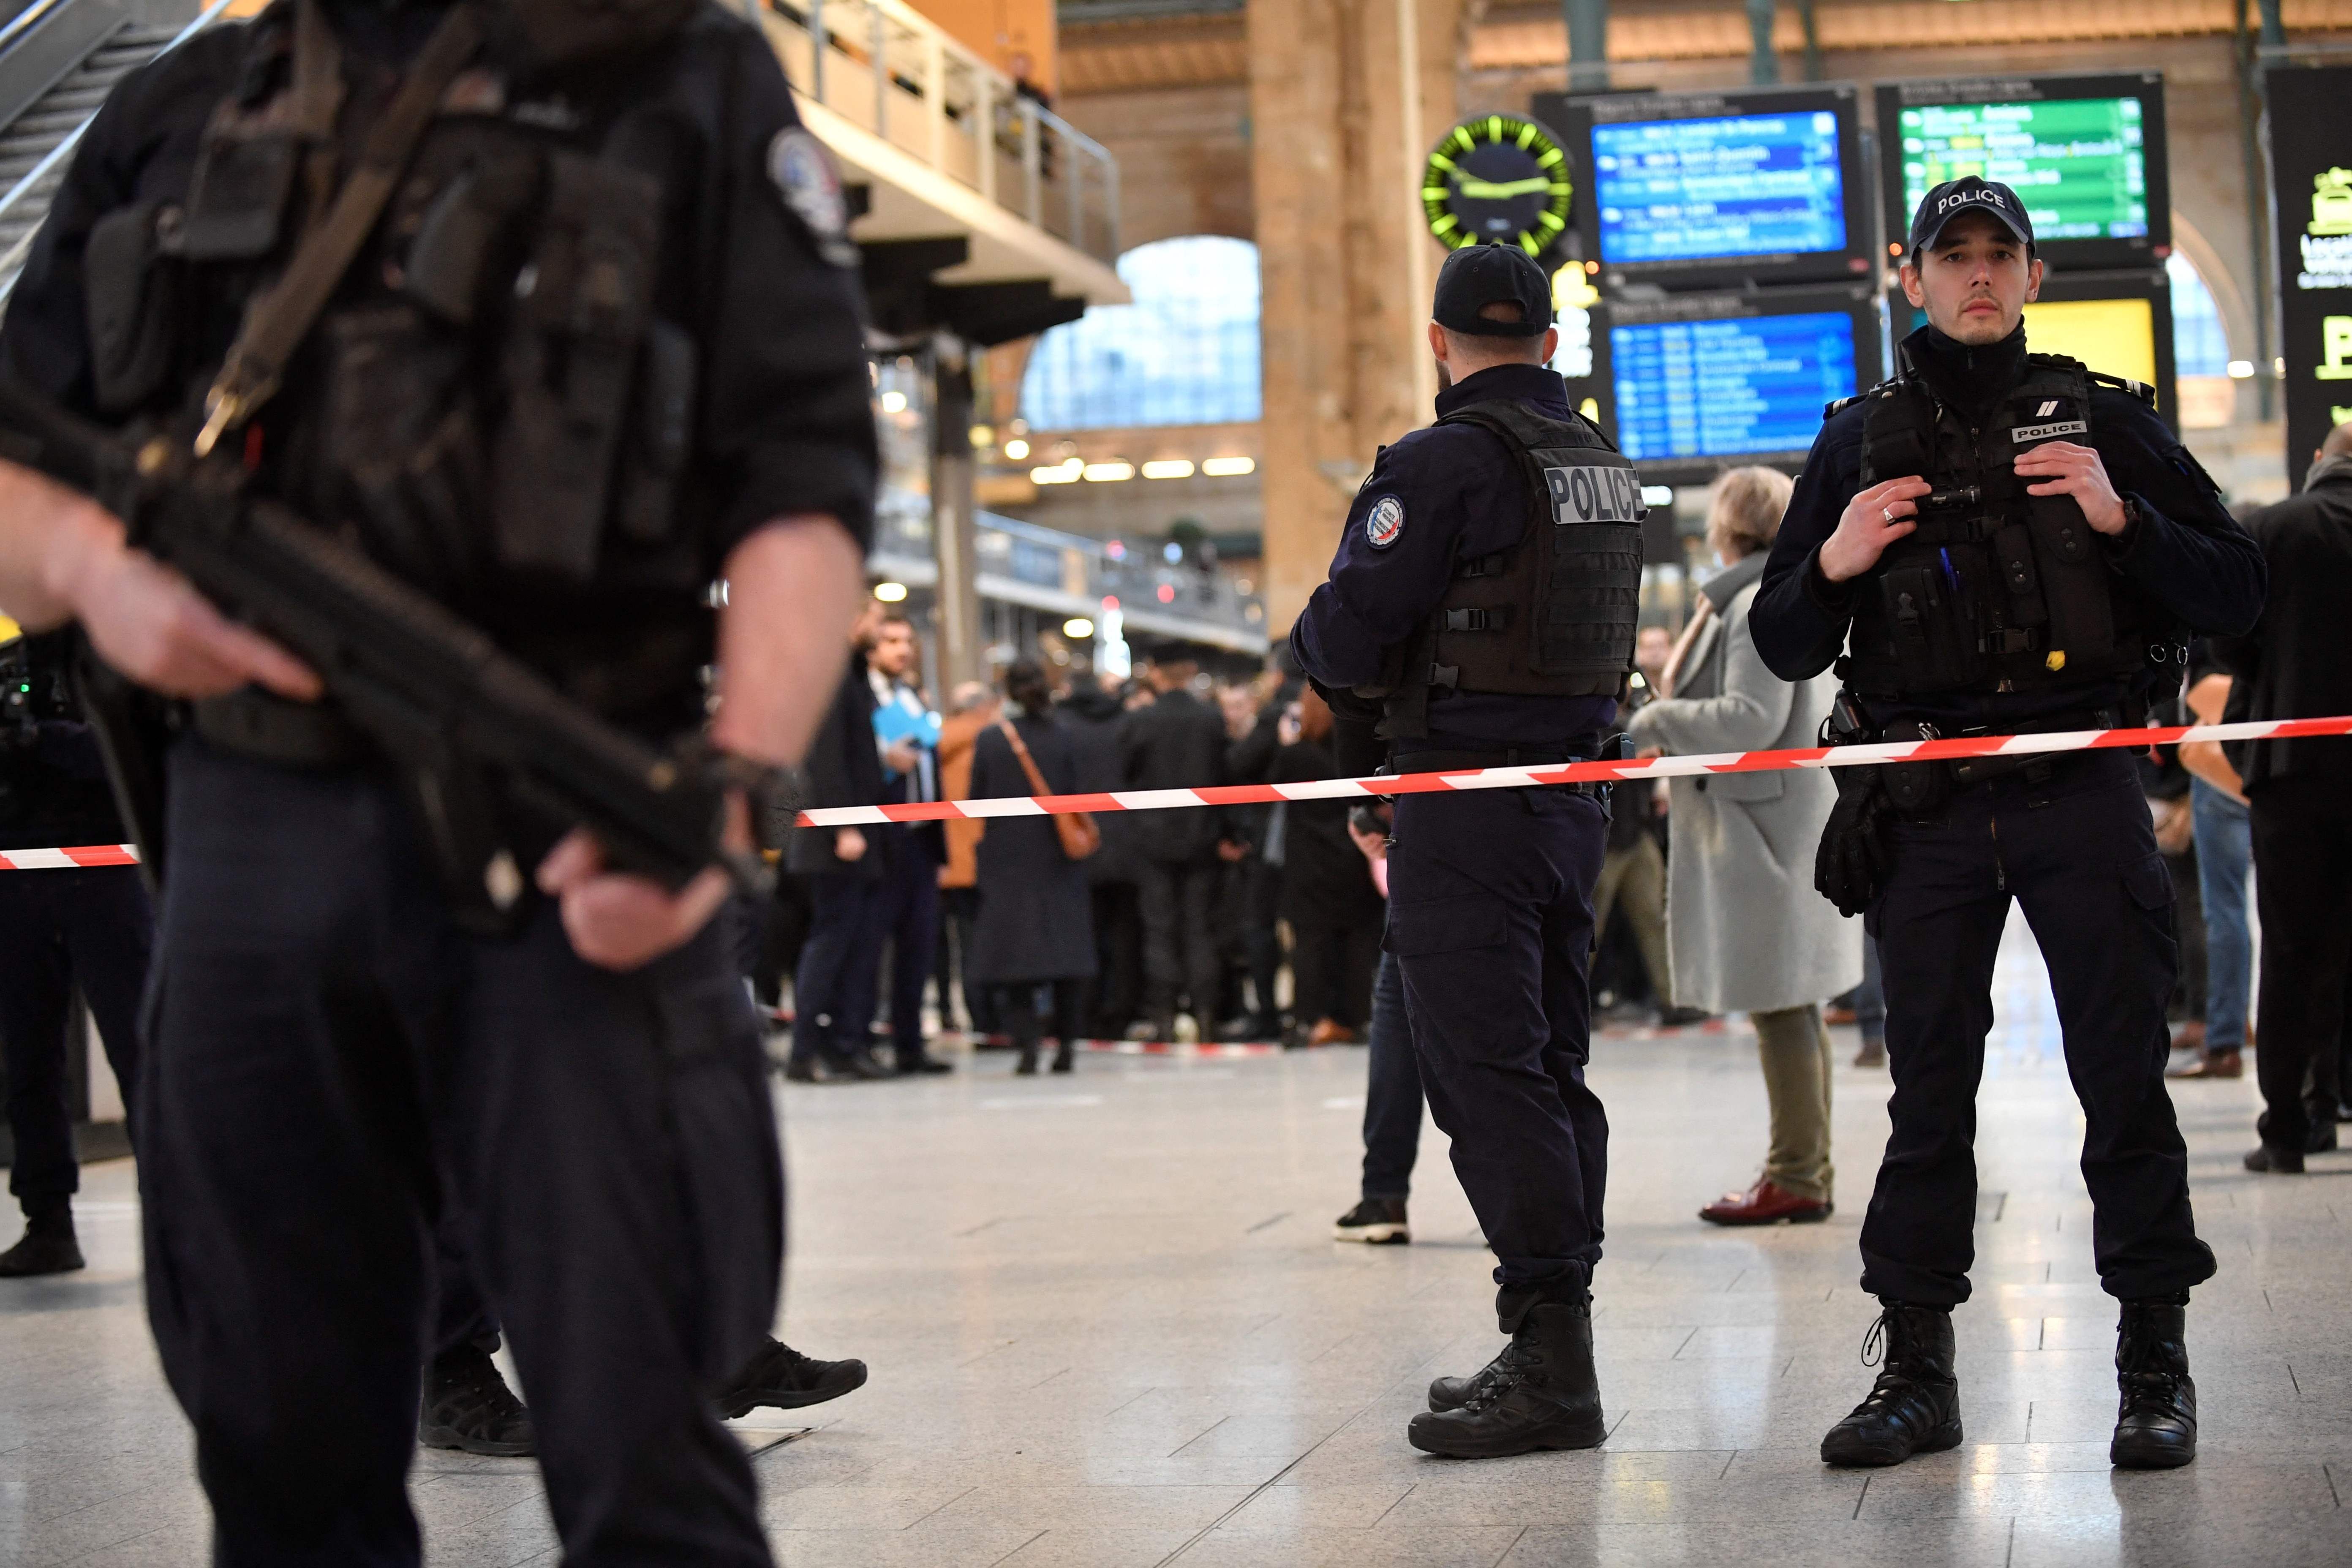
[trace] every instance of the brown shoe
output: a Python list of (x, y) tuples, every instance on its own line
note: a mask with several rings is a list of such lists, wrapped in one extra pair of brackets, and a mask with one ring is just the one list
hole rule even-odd
[(2227, 1050), (2205, 1057), (2190, 1066), (2167, 1072), (2168, 1078), (2182, 1079), (2240, 1079), (2244, 1076), (2242, 1053), (2236, 1050)]
[(1318, 1021), (1309, 1033), (1307, 1043), (1311, 1047), (1357, 1043), (1357, 1037), (1351, 1029), (1331, 1018), (1326, 1017)]
[(1887, 1065), (1884, 1040), (1874, 1041), (1864, 1041), (1852, 1065), (1859, 1068), (1883, 1068)]
[(1853, 1026), (1858, 1022), (1858, 1014), (1853, 1007), (1832, 1005), (1824, 1007), (1822, 1014), (1823, 1024), (1832, 1026)]
[(1698, 1212), (1700, 1218), (1721, 1226), (1757, 1226), (1784, 1223), (1804, 1224), (1823, 1221), (1834, 1212), (1833, 1202), (1802, 1198), (1780, 1187), (1768, 1179), (1759, 1178), (1748, 1191), (1727, 1194)]

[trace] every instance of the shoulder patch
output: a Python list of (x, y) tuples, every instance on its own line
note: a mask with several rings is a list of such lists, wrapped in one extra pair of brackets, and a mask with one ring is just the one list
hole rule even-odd
[(2153, 409), (2157, 406), (2158, 395), (2154, 386), (2126, 378), (2095, 371), (2087, 371), (2086, 379), (2094, 384), (2103, 385), (2122, 391)]
[(1405, 521), (1403, 502), (1398, 496), (1385, 495), (1374, 502), (1366, 518), (1365, 525), (1367, 542), (1372, 549), (1385, 549), (1392, 545), (1402, 534)]
[(858, 265), (858, 251), (849, 237), (847, 204), (837, 174), (824, 145), (806, 129), (795, 125), (780, 131), (770, 144), (767, 163), (769, 175), (786, 205), (811, 232), (824, 258), (834, 266), (846, 268)]

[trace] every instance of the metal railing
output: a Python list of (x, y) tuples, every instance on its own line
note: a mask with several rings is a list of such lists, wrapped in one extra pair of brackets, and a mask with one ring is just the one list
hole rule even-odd
[(1023, 92), (1019, 85), (899, 0), (743, 0), (769, 35), (795, 90), (1015, 216), (1107, 264), (1119, 254), (1118, 164), (1108, 151)]
[[(1256, 595), (1242, 594), (1231, 578), (1188, 565), (1169, 565), (1137, 550), (1115, 556), (1105, 542), (983, 511), (977, 520), (975, 552), (982, 595), (1060, 615), (1098, 617), (1107, 598), (1116, 599), (1128, 626), (1164, 636), (1185, 637), (1248, 651), (1263, 651), (1266, 644), (1265, 612)], [(877, 513), (872, 566), (919, 587), (937, 582), (929, 516), (923, 509), (884, 505)]]

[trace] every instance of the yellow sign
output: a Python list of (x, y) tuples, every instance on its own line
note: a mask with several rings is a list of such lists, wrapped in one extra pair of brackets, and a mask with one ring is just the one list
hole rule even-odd
[(2023, 308), (2027, 342), (2033, 352), (2060, 354), (2078, 360), (2093, 369), (2154, 385), (2158, 380), (2153, 307), (2146, 298), (2030, 303)]
[(2315, 176), (2315, 190), (2312, 200), (2312, 216), (2306, 232), (2313, 236), (2336, 236), (2352, 235), (2352, 171), (2342, 167), (2332, 167)]
[(0, 615), (0, 646), (15, 640), (23, 635), (20, 625), (4, 615)]
[(2352, 380), (2352, 316), (2326, 316), (2322, 320), (2322, 342), (2325, 363), (2315, 368), (2315, 378), (2327, 381)]

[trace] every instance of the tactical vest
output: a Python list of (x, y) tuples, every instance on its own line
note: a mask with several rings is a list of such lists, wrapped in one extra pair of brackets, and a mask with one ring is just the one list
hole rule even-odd
[(1455, 562), (1454, 576), (1437, 607), (1412, 637), (1387, 651), (1390, 679), (1360, 694), (1385, 698), (1381, 736), (1396, 741), (1425, 736), (1432, 695), (1451, 691), (1554, 698), (1617, 694), (1633, 667), (1643, 557), (1641, 482), (1633, 464), (1594, 426), (1583, 419), (1554, 420), (1506, 399), (1473, 404), (1444, 416), (1439, 424), (1474, 425), (1496, 434), (1513, 450), (1526, 476), (1531, 504), (1526, 532), (1510, 549)]
[(2166, 653), (2174, 635), (2164, 614), (2114, 570), (2075, 500), (2066, 495), (2033, 496), (2012, 467), (2017, 457), (2047, 441), (2090, 442), (2090, 372), (2070, 358), (2032, 353), (2019, 384), (1974, 427), (1937, 403), (1921, 381), (1903, 375), (1866, 392), (1861, 485), (1916, 475), (1935, 488), (1918, 501), (1916, 531), (1889, 546), (1862, 584), (1841, 676), (1856, 691), (1877, 697), (1962, 690), (2004, 692), (2131, 674)]
[[(553, 47), (520, 54), (493, 43), (447, 87), (374, 228), (286, 369), (285, 386), (250, 429), (231, 432), (272, 491), (417, 585), (460, 607), (589, 583), (697, 592), (706, 573), (675, 523), (693, 426), (697, 347), (655, 299), (668, 195), (685, 179), (667, 134), (625, 80), (607, 77), (603, 94), (551, 90), (545, 68)], [(107, 415), (184, 420), (218, 360), (221, 320), (268, 289), (364, 159), (372, 118), (351, 104), (341, 45), (311, 0), (282, 0), (253, 26), (240, 88), (212, 116), (184, 202), (148, 202), (110, 214), (92, 229), (87, 264), (96, 402)], [(674, 29), (683, 14), (662, 0), (615, 0), (590, 19)], [(536, 38), (560, 5), (500, 12)]]

